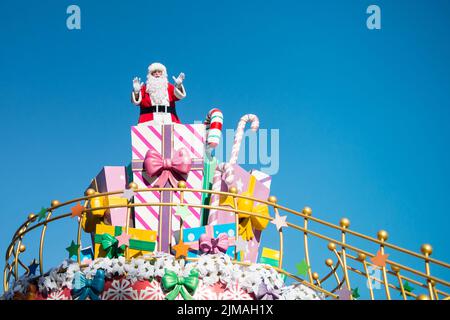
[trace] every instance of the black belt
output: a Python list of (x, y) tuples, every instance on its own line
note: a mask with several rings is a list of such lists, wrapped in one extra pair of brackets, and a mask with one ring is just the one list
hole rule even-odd
[(156, 105), (158, 106), (145, 107), (141, 107), (140, 112), (141, 115), (151, 113), (159, 112), (166, 113), (170, 113), (175, 115), (176, 116), (177, 116), (176, 111), (174, 106), (170, 106)]

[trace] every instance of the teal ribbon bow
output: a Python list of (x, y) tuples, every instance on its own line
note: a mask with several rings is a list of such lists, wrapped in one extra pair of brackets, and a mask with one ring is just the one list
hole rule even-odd
[(106, 257), (111, 258), (116, 258), (119, 256), (123, 256), (124, 254), (124, 250), (125, 246), (123, 245), (120, 247), (118, 247), (118, 240), (113, 236), (109, 234), (106, 233), (101, 235), (101, 245), (103, 249), (104, 249), (106, 253)]
[(104, 270), (98, 269), (93, 279), (86, 279), (85, 275), (80, 272), (76, 273), (73, 283), (72, 295), (74, 299), (81, 300), (86, 300), (87, 296), (92, 300), (100, 300), (100, 295), (104, 289), (105, 279), (105, 274)]
[(174, 272), (166, 269), (163, 277), (162, 278), (162, 284), (165, 290), (171, 290), (164, 299), (169, 300), (174, 300), (180, 293), (184, 300), (193, 300), (192, 293), (193, 295), (199, 283), (199, 274), (197, 270), (193, 269), (188, 277), (183, 277), (179, 276)]

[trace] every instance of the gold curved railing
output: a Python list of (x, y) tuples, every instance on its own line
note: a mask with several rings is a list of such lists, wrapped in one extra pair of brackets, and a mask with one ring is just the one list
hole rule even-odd
[[(450, 300), (449, 282), (431, 274), (432, 268), (443, 268), (447, 274), (450, 270), (450, 264), (431, 258), (432, 248), (429, 244), (422, 245), (420, 254), (387, 242), (388, 236), (386, 231), (380, 230), (375, 238), (350, 230), (350, 221), (346, 218), (341, 218), (339, 226), (312, 216), (312, 208), (306, 207), (300, 212), (284, 207), (277, 203), (276, 197), (271, 196), (268, 200), (239, 195), (235, 188), (230, 188), (229, 192), (220, 192), (198, 189), (189, 189), (181, 182), (177, 188), (156, 188), (138, 189), (134, 183), (129, 183), (135, 192), (158, 192), (167, 191), (180, 193), (180, 202), (184, 203), (184, 193), (189, 192), (198, 192), (232, 197), (236, 208), (238, 199), (247, 199), (269, 206), (271, 213), (270, 217), (222, 206), (184, 204), (188, 207), (234, 212), (236, 216), (236, 230), (238, 230), (238, 214), (245, 214), (271, 220), (275, 214), (286, 213), (290, 217), (303, 220), (302, 226), (287, 221), (287, 226), (304, 234), (298, 238), (303, 240), (304, 260), (308, 267), (305, 279), (283, 269), (283, 254), (285, 245), (283, 227), (279, 231), (279, 246), (280, 256), (279, 267), (274, 267), (277, 271), (298, 282), (324, 294), (327, 298), (339, 298), (339, 290), (343, 288), (354, 292), (351, 283), (364, 281), (367, 289), (367, 296), (371, 299), (398, 299), (443, 300)], [(56, 200), (51, 202), (51, 207), (47, 209), (43, 221), (39, 222), (36, 215), (30, 214), (25, 222), (16, 230), (6, 251), (3, 286), (5, 292), (9, 289), (10, 283), (19, 279), (19, 267), (27, 274), (31, 272), (19, 257), (26, 249), (24, 238), (33, 231), (40, 229), (39, 255), (39, 274), (44, 275), (44, 248), (48, 225), (55, 221), (71, 217), (72, 213), (53, 214), (81, 201), (84, 208), (82, 214), (86, 215), (89, 211), (124, 207), (124, 205), (113, 205), (92, 209), (88, 206), (91, 198), (121, 194), (125, 190), (103, 193), (93, 193), (88, 191), (85, 196), (62, 203)], [(422, 270), (388, 259), (383, 267), (369, 261), (377, 254), (348, 243), (350, 236), (363, 243), (365, 247), (374, 246), (382, 255), (388, 250), (390, 255), (403, 254), (414, 260), (413, 266), (418, 262), (424, 266)], [(327, 250), (314, 251), (315, 260), (322, 256), (329, 271), (322, 277), (313, 269), (309, 242), (311, 238), (319, 239), (337, 261), (327, 255)], [(141, 206), (177, 206), (177, 203), (144, 203), (136, 204), (128, 200), (128, 211), (127, 224), (130, 219), (131, 208)], [(78, 263), (81, 264), (80, 254), (82, 229), (81, 218), (79, 218), (77, 231)], [(312, 223), (329, 231), (341, 233), (339, 237), (334, 238), (312, 229)], [(233, 264), (250, 265), (247, 263), (234, 260)], [(384, 293), (382, 297), (374, 294), (376, 289)], [(417, 293), (412, 292), (410, 285), (414, 285)], [(128, 233), (129, 224), (125, 228)], [(127, 250), (124, 257), (128, 257)]]

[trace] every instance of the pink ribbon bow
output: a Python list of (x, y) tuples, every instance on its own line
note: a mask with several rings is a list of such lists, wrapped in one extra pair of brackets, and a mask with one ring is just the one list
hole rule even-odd
[(229, 246), (229, 238), (227, 234), (225, 233), (220, 233), (217, 238), (214, 238), (207, 234), (203, 234), (200, 236), (199, 243), (199, 248), (202, 252), (211, 254), (215, 254), (219, 252), (226, 253), (227, 250)]
[(156, 150), (148, 150), (145, 156), (144, 163), (144, 168), (150, 177), (154, 177), (159, 175), (159, 177), (155, 184), (156, 187), (164, 187), (168, 180), (173, 187), (177, 187), (178, 181), (177, 176), (184, 174), (188, 174), (191, 168), (192, 160), (189, 155), (189, 151), (185, 148), (182, 148), (174, 152), (172, 158), (167, 159), (162, 157)]

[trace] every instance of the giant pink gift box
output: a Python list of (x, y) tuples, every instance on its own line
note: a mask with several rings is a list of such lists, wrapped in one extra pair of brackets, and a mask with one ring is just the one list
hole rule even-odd
[[(143, 163), (148, 150), (155, 150), (165, 159), (171, 158), (175, 152), (183, 148), (187, 149), (192, 160), (191, 171), (183, 177), (186, 182), (187, 188), (196, 189), (202, 189), (203, 183), (204, 149), (206, 137), (206, 127), (202, 124), (171, 124), (169, 125), (140, 125), (131, 127), (132, 145), (132, 160), (133, 180), (139, 188), (154, 188), (158, 177), (149, 177), (145, 171)], [(177, 207), (137, 206), (135, 210), (135, 228), (158, 231), (158, 241), (157, 245), (158, 251), (169, 252), (171, 243), (175, 242), (174, 232), (180, 229), (180, 217), (174, 214)], [(180, 203), (180, 192), (156, 191), (147, 192), (135, 192), (134, 204), (165, 202)], [(190, 215), (183, 220), (183, 228), (200, 227), (200, 217), (201, 209), (189, 207)], [(184, 203), (201, 205), (202, 192), (184, 192)], [(169, 181), (164, 187), (171, 187)]]
[[(247, 171), (237, 164), (233, 164), (234, 179), (231, 185), (237, 187), (239, 194), (248, 189), (249, 180), (251, 175), (255, 177), (256, 181), (253, 193), (253, 197), (258, 199), (265, 200), (269, 198), (270, 193), (271, 177), (265, 173), (257, 170)], [(235, 214), (232, 212), (220, 210), (211, 211), (208, 218), (208, 224), (215, 225), (220, 224), (235, 223)], [(244, 255), (243, 260), (244, 261), (256, 262), (258, 257), (258, 253), (261, 240), (262, 232), (254, 229), (254, 238), (248, 242), (248, 252)], [(221, 191), (228, 192), (228, 187), (223, 180), (221, 186)], [(259, 203), (255, 203), (256, 206)]]

